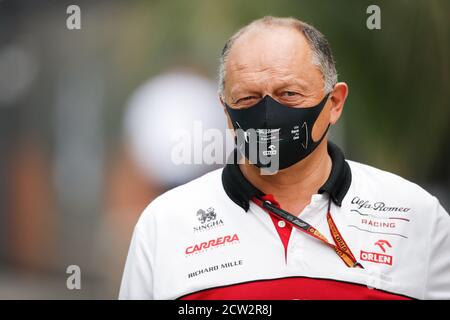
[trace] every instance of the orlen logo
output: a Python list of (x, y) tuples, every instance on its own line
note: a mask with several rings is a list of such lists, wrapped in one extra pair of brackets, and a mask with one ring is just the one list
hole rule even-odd
[(381, 250), (382, 250), (385, 254), (386, 250), (384, 246), (386, 246), (390, 248), (392, 248), (392, 245), (386, 240), (379, 240), (374, 244), (378, 246), (379, 246)]
[[(372, 252), (368, 252), (361, 250), (360, 253), (360, 259), (364, 261), (366, 261), (383, 264), (392, 265), (393, 261), (393, 257), (390, 255), (388, 255), (380, 253)], [(392, 248), (392, 245), (386, 240), (379, 240), (373, 244), (377, 246), (385, 253), (387, 249), (385, 248)]]
[(185, 249), (185, 254), (188, 255), (199, 253), (215, 247), (229, 244), (233, 244), (235, 242), (239, 242), (239, 238), (237, 234), (233, 234), (235, 235), (228, 235), (214, 239), (190, 246)]

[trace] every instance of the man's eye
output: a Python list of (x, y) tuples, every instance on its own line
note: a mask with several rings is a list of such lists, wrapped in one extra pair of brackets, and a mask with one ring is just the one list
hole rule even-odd
[(282, 94), (282, 96), (286, 97), (290, 97), (298, 95), (298, 93), (290, 91), (284, 91)]
[(254, 99), (256, 99), (256, 97), (254, 96), (249, 96), (241, 98), (236, 101), (237, 104), (250, 101)]

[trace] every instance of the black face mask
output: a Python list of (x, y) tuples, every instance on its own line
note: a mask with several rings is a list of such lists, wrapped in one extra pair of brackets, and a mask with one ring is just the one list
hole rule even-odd
[(313, 127), (328, 98), (328, 93), (319, 104), (313, 107), (303, 108), (296, 107), (296, 108), (283, 105), (267, 95), (259, 102), (254, 106), (244, 109), (233, 109), (225, 104), (229, 115), (236, 133), (236, 142), (238, 150), (252, 163), (261, 168), (268, 168), (272, 171), (289, 167), (303, 159), (313, 152), (323, 139), (328, 131), (329, 125), (323, 135), (318, 141), (314, 142), (311, 135)]

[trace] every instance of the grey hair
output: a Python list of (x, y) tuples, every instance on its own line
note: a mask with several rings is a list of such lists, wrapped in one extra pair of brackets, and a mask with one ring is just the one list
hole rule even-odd
[(322, 33), (312, 26), (304, 22), (294, 18), (283, 18), (268, 16), (263, 17), (263, 18), (256, 20), (245, 26), (228, 39), (224, 46), (220, 57), (219, 68), (219, 75), (218, 91), (220, 96), (223, 97), (224, 92), (226, 71), (225, 66), (228, 56), (235, 41), (250, 28), (254, 26), (269, 26), (273, 25), (278, 26), (285, 26), (293, 28), (300, 31), (305, 37), (312, 50), (312, 63), (317, 66), (322, 74), (324, 85), (324, 92), (327, 93), (332, 91), (332, 89), (337, 82), (337, 72), (335, 66), (335, 62), (328, 42)]

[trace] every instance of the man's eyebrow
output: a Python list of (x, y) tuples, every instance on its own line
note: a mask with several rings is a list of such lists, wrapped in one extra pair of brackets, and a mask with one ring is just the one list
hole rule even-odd
[(251, 81), (247, 82), (243, 81), (238, 81), (236, 84), (231, 87), (230, 91), (230, 95), (232, 96), (243, 93), (255, 94), (258, 92), (254, 89), (255, 85), (255, 82)]
[(291, 77), (293, 78), (286, 79), (282, 79), (278, 85), (276, 85), (276, 89), (280, 89), (281, 88), (290, 86), (294, 85), (299, 87), (299, 88), (303, 90), (307, 90), (309, 87), (307, 82), (298, 78), (299, 77)]
[[(286, 75), (282, 77), (279, 75), (274, 75), (272, 85), (273, 90), (279, 90), (286, 87), (293, 86), (298, 87), (301, 91), (305, 92), (310, 90), (310, 86), (306, 80), (302, 79), (299, 75)], [(241, 79), (234, 84), (230, 89), (230, 96), (235, 98), (235, 96), (243, 93), (248, 94), (255, 94), (259, 93), (255, 89), (258, 85), (258, 80), (250, 78), (245, 80)]]

